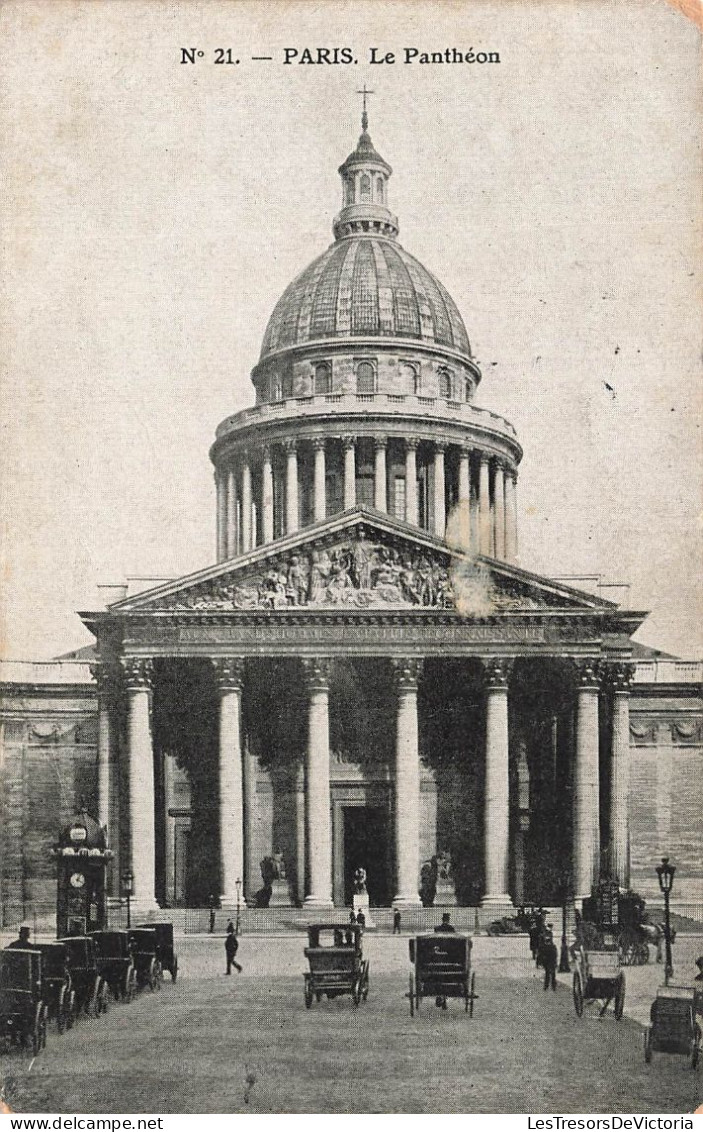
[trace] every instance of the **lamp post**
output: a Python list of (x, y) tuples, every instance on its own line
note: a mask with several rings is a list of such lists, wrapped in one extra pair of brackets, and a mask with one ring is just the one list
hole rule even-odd
[(240, 933), (241, 919), (241, 901), (240, 901), (242, 882), (240, 878), (237, 878), (235, 882), (236, 894), (236, 912), (235, 933), (238, 937)]
[(134, 878), (131, 870), (127, 870), (121, 875), (122, 893), (126, 899), (127, 907), (127, 930), (131, 930), (131, 898), (133, 894), (133, 890)]
[(567, 934), (567, 909), (570, 892), (570, 874), (565, 871), (562, 881), (562, 929), (559, 968), (559, 973), (568, 973), (570, 969)]
[(660, 889), (664, 896), (665, 929), (665, 985), (668, 985), (673, 973), (671, 946), (670, 909), (669, 900), (673, 885), (675, 866), (669, 865), (669, 857), (663, 857), (661, 865), (656, 868)]

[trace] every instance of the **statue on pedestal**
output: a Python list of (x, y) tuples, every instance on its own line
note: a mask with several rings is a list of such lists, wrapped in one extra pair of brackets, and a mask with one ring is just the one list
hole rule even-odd
[(354, 877), (353, 912), (358, 917), (362, 913), (364, 926), (373, 926), (369, 910), (369, 897), (366, 884), (367, 878), (366, 868), (360, 866), (355, 870)]
[(451, 852), (446, 849), (441, 849), (433, 860), (435, 865), (436, 887), (434, 902), (435, 906), (456, 906), (456, 900), (455, 885)]

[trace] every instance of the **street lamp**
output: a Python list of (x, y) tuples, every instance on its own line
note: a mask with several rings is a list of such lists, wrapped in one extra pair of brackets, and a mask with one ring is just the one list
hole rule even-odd
[(127, 870), (121, 875), (122, 895), (126, 898), (127, 908), (127, 929), (131, 930), (131, 900), (134, 890), (134, 878), (131, 870)]
[(236, 914), (235, 933), (237, 936), (240, 934), (241, 918), (240, 908), (241, 906), (240, 898), (241, 894), (242, 882), (240, 878), (237, 878), (235, 882), (236, 894)]
[(675, 866), (669, 865), (669, 857), (663, 857), (661, 865), (656, 868), (660, 889), (664, 896), (665, 928), (665, 984), (668, 985), (673, 973), (673, 968), (671, 948), (670, 911), (669, 901), (675, 873)]
[(562, 881), (562, 929), (559, 968), (559, 973), (568, 973), (570, 969), (567, 934), (567, 912), (571, 886), (570, 881), (570, 875), (568, 871), (564, 873)]

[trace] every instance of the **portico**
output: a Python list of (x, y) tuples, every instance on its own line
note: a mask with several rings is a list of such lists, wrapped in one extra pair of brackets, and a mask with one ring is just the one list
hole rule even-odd
[[(84, 616), (101, 642), (101, 688), (124, 707), (126, 727), (115, 727), (109, 758), (121, 766), (121, 775), (101, 775), (101, 810), (120, 816), (119, 845), (135, 877), (135, 900), (165, 902), (169, 814), (164, 812), (164, 763), (176, 759), (189, 786), (184, 816), (190, 823), (190, 879), (177, 899), (188, 903), (215, 889), (232, 904), (238, 879), (250, 904), (262, 886), (260, 861), (280, 851), (285, 857), (290, 900), (321, 908), (344, 901), (347, 852), (368, 852), (367, 872), (374, 869), (373, 843), (361, 850), (352, 807), (367, 808), (379, 855), (378, 890), (399, 906), (419, 905), (422, 864), (448, 849), (453, 857), (458, 902), (505, 905), (517, 900), (553, 898), (567, 868), (577, 897), (587, 895), (607, 849), (623, 884), (627, 883), (627, 813), (623, 803), (623, 730), (626, 726), (629, 670), (620, 641), (640, 619), (606, 602), (487, 558), (448, 552), (445, 543), (379, 514), (356, 510), (251, 553), (246, 562), (223, 564), (110, 607), (106, 614)], [(125, 784), (123, 798), (113, 797), (117, 783)]]

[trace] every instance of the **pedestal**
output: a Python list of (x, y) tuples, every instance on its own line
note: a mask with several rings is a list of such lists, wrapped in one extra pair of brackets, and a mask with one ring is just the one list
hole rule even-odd
[(353, 896), (353, 910), (355, 915), (362, 910), (365, 920), (365, 924), (366, 928), (375, 926), (371, 918), (368, 893), (355, 893)]
[(453, 907), (457, 906), (457, 902), (454, 881), (449, 879), (441, 880), (437, 879), (436, 890), (433, 904), (435, 908), (444, 906)]
[(269, 902), (269, 907), (290, 907), (294, 903), (291, 899), (289, 883), (287, 879), (276, 879), (271, 882), (272, 893)]

